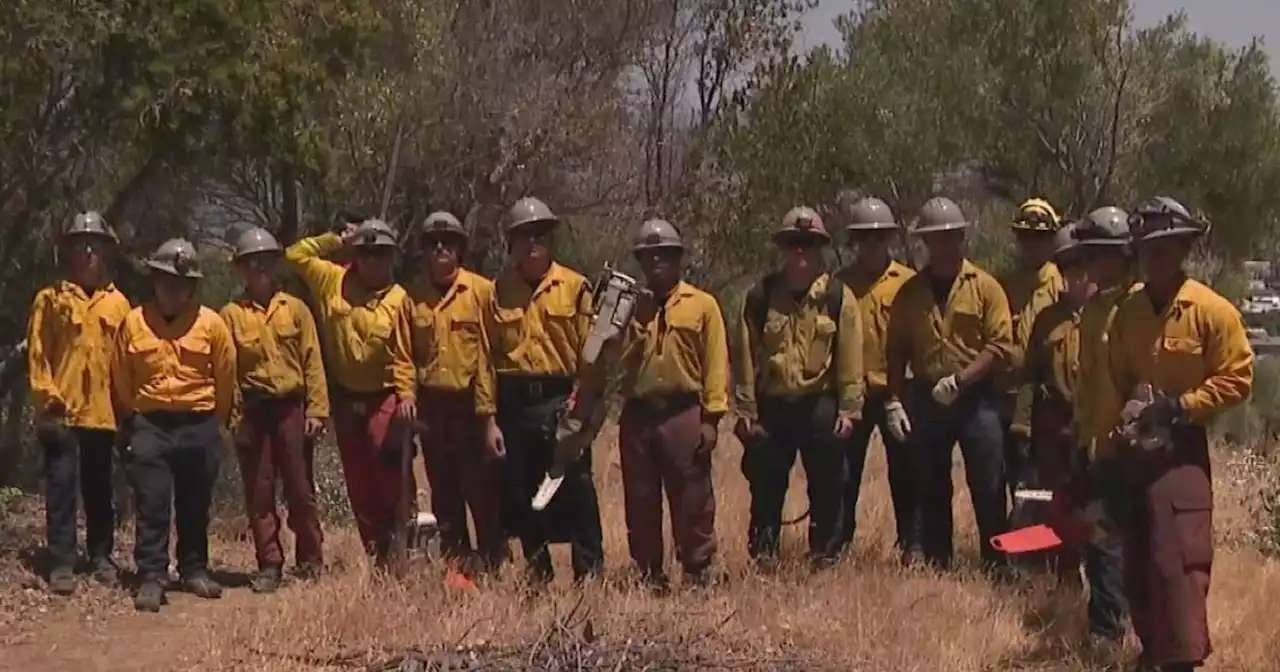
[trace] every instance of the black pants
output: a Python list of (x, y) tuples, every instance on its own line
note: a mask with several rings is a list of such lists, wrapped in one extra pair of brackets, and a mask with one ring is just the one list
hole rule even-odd
[(171, 508), (176, 519), (178, 567), (181, 577), (190, 578), (206, 573), (208, 564), (208, 524), (212, 491), (218, 472), (220, 435), (216, 418), (210, 413), (157, 412), (135, 415), (132, 421), (131, 450), (127, 459), (127, 467), (136, 499), (135, 564), (142, 580), (164, 580), (168, 572)]
[(43, 471), (46, 493), (46, 526), (47, 544), (52, 567), (73, 567), (77, 558), (77, 493), (83, 502), (86, 525), (86, 549), (89, 559), (110, 558), (114, 544), (114, 510), (112, 473), (115, 432), (58, 426), (43, 428), (37, 433), (44, 455)]
[(1123, 619), (1127, 610), (1124, 588), (1123, 558), (1121, 542), (1119, 538), (1098, 543), (1088, 543), (1082, 548), (1084, 574), (1089, 587), (1089, 601), (1087, 609), (1090, 633), (1117, 641), (1124, 633)]
[(550, 543), (570, 543), (572, 565), (575, 579), (581, 580), (601, 572), (604, 564), (603, 537), (598, 500), (592, 473), (592, 451), (588, 449), (566, 469), (564, 480), (550, 504), (541, 512), (532, 511), (531, 501), (553, 461), (557, 418), (572, 389), (572, 381), (565, 379), (503, 376), (499, 379), (497, 421), (505, 439), (506, 459), (503, 468), (502, 517), (509, 535), (519, 536), (531, 577), (540, 582), (553, 578), (553, 569), (548, 547)]
[(897, 547), (901, 552), (917, 549), (915, 511), (916, 505), (914, 479), (907, 446), (897, 440), (889, 430), (884, 406), (888, 394), (883, 390), (872, 390), (867, 396), (863, 407), (862, 418), (855, 426), (851, 436), (846, 443), (846, 456), (848, 464), (848, 478), (845, 490), (845, 521), (843, 542), (847, 545), (853, 544), (856, 532), (856, 514), (868, 448), (873, 431), (878, 428), (881, 440), (885, 450), (889, 485), (896, 526)]
[(763, 397), (759, 400), (760, 422), (769, 437), (749, 447), (744, 454), (742, 467), (749, 483), (751, 496), (748, 549), (752, 558), (759, 559), (777, 556), (779, 547), (783, 510), (791, 470), (798, 451), (806, 474), (810, 512), (808, 536), (810, 557), (814, 559), (832, 558), (839, 553), (843, 544), (845, 520), (845, 488), (847, 468), (843, 442), (834, 436), (836, 400), (827, 394), (788, 398)]
[(953, 448), (958, 441), (964, 460), (965, 471), (979, 532), (979, 546), (984, 564), (991, 566), (1005, 564), (1006, 558), (991, 546), (989, 539), (1008, 530), (1008, 514), (1005, 473), (1004, 430), (999, 414), (997, 393), (983, 386), (967, 389), (949, 408), (939, 404), (931, 397), (931, 384), (922, 383), (912, 386), (908, 411), (913, 430), (909, 438), (911, 462), (916, 472), (920, 540), (925, 559), (938, 566), (949, 567), (953, 553), (953, 486), (951, 476)]

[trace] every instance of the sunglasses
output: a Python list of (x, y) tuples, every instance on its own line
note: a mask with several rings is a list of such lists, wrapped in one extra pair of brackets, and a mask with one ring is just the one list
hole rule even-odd
[(819, 246), (821, 242), (817, 237), (802, 235), (786, 235), (778, 236), (775, 240), (776, 245), (781, 249), (794, 251), (807, 250), (815, 248)]
[(378, 259), (390, 259), (394, 254), (394, 249), (390, 247), (382, 246), (376, 247), (365, 247), (357, 248), (356, 255), (363, 258)]
[(246, 268), (258, 270), (274, 270), (278, 265), (278, 258), (273, 254), (268, 253), (266, 254), (258, 253), (260, 254), (253, 254), (243, 257), (239, 260), (239, 264)]

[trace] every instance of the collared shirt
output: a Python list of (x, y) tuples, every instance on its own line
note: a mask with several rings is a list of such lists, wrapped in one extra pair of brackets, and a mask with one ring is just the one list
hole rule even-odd
[(415, 370), (411, 350), (411, 307), (404, 289), (396, 283), (375, 291), (364, 288), (353, 272), (321, 257), (342, 247), (342, 240), (336, 234), (329, 233), (303, 239), (286, 249), (285, 258), (309, 287), (317, 309), (318, 325), (330, 368), (329, 373), (338, 387), (355, 393), (371, 393), (393, 389), (400, 399), (414, 399), (416, 395)]
[(40, 291), (33, 301), (27, 329), (29, 383), (34, 407), (40, 413), (60, 404), (65, 410), (65, 420), (69, 426), (90, 429), (115, 430), (116, 421), (110, 390), (110, 363), (117, 331), (131, 308), (127, 298), (111, 284), (90, 294), (74, 283), (63, 281)]
[(990, 352), (996, 359), (996, 370), (1009, 358), (1013, 348), (1011, 319), (1006, 295), (995, 278), (977, 266), (965, 259), (944, 303), (940, 304), (934, 294), (929, 271), (921, 272), (906, 281), (891, 309), (888, 352), (890, 392), (895, 395), (901, 395), (906, 366), (910, 365), (918, 380), (934, 381), (962, 372), (984, 352)]
[(112, 374), (117, 404), (122, 415), (160, 411), (213, 412), (222, 424), (230, 424), (238, 395), (235, 348), (228, 328), (218, 314), (204, 306), (194, 305), (172, 320), (165, 320), (152, 304), (144, 304), (127, 314), (117, 337), (112, 365)]
[(860, 277), (855, 266), (847, 267), (837, 274), (852, 291), (862, 311), (864, 342), (864, 365), (869, 388), (884, 389), (887, 384), (887, 368), (888, 326), (892, 305), (904, 283), (914, 275), (916, 271), (892, 259), (886, 269), (874, 278)]
[(476, 381), (476, 411), (482, 415), (493, 414), (496, 408), (495, 375), (558, 376), (578, 378), (585, 373), (580, 370), (580, 357), (590, 327), (591, 313), (591, 296), (586, 279), (581, 274), (554, 262), (545, 276), (535, 286), (526, 282), (515, 268), (507, 268), (496, 279), (493, 298), (484, 312), (493, 370)]
[(1081, 308), (1073, 305), (1064, 297), (1038, 314), (1035, 320), (1028, 343), (1017, 405), (1011, 430), (1023, 436), (1030, 436), (1032, 408), (1037, 397), (1057, 400), (1070, 405), (1077, 397), (1080, 349)]
[(681, 281), (650, 315), (637, 315), (629, 326), (623, 346), (621, 394), (625, 399), (684, 393), (698, 394), (703, 411), (711, 416), (728, 412), (729, 380), (729, 355), (725, 324), (719, 304), (713, 295)]
[(1013, 348), (1010, 358), (996, 376), (1003, 390), (1012, 391), (1017, 389), (1024, 363), (1024, 358), (1036, 317), (1044, 310), (1058, 301), (1066, 284), (1056, 264), (1049, 262), (1036, 269), (1020, 269), (1001, 278), (999, 282), (1007, 295), (1012, 318)]
[(841, 413), (860, 414), (866, 387), (863, 364), (864, 338), (861, 310), (851, 290), (844, 286), (838, 325), (827, 313), (829, 274), (823, 274), (812, 283), (807, 292), (797, 296), (779, 284), (764, 298), (769, 309), (759, 334), (753, 333), (745, 304), (739, 326), (739, 341), (743, 346), (738, 362), (738, 371), (735, 400), (738, 413), (749, 418), (757, 417), (757, 378), (760, 396), (800, 396), (831, 392), (837, 397)]
[(453, 281), (443, 292), (432, 283), (424, 272), (407, 287), (413, 304), (412, 321), (412, 340), (419, 385), (429, 388), (456, 391), (470, 390), (479, 371), (491, 369), (483, 313), (493, 299), (494, 286), (491, 281), (465, 269), (459, 269)]
[(306, 417), (323, 419), (329, 416), (328, 391), (315, 322), (310, 311), (300, 299), (284, 292), (276, 292), (264, 307), (246, 296), (227, 304), (219, 313), (232, 332), (237, 352), (237, 379), (242, 390), (250, 390), (271, 397), (282, 397), (304, 393), (306, 398)]
[(1109, 331), (1120, 304), (1141, 293), (1143, 286), (1141, 282), (1127, 281), (1117, 286), (1099, 291), (1087, 301), (1081, 313), (1080, 325), (1080, 345), (1079, 394), (1075, 397), (1074, 414), (1081, 441), (1096, 457), (1099, 451), (1107, 449), (1106, 439), (1118, 424), (1126, 397), (1119, 395), (1111, 378), (1109, 363)]
[(1120, 398), (1130, 400), (1137, 385), (1145, 383), (1167, 396), (1177, 396), (1190, 422), (1204, 426), (1223, 411), (1246, 401), (1252, 390), (1254, 357), (1240, 313), (1230, 302), (1208, 287), (1192, 279), (1186, 279), (1168, 305), (1157, 312), (1146, 289), (1120, 304), (1110, 329), (1108, 357), (1113, 383)]

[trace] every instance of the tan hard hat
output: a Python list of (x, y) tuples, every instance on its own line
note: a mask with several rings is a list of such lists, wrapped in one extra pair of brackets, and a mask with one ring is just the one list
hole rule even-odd
[(1055, 246), (1053, 255), (1055, 259), (1076, 250), (1080, 247), (1080, 243), (1075, 234), (1078, 226), (1074, 221), (1060, 227), (1054, 234), (1055, 240)]
[(914, 234), (919, 234), (967, 228), (970, 224), (959, 205), (949, 198), (943, 197), (934, 197), (925, 203), (921, 210), (914, 227), (910, 230)]
[(237, 238), (235, 252), (233, 258), (237, 260), (248, 255), (266, 252), (280, 253), (282, 249), (275, 237), (268, 231), (260, 227), (254, 227), (245, 231)]
[(850, 222), (846, 227), (846, 231), (898, 229), (899, 226), (889, 205), (881, 199), (874, 197), (867, 197), (855, 203), (849, 211)]
[(467, 237), (468, 231), (461, 222), (452, 214), (446, 211), (437, 211), (429, 214), (420, 227), (420, 234), (452, 234)]
[(173, 238), (162, 243), (148, 259), (144, 262), (146, 267), (154, 271), (182, 277), (197, 279), (204, 277), (200, 271), (195, 248), (189, 241), (181, 238)]
[(776, 231), (773, 237), (775, 241), (787, 236), (796, 235), (808, 235), (819, 239), (824, 242), (829, 242), (831, 238), (820, 215), (812, 208), (808, 206), (797, 206), (789, 211), (782, 220), (780, 228)]
[(70, 225), (63, 233), (63, 237), (67, 237), (83, 235), (89, 235), (107, 238), (116, 243), (120, 242), (118, 236), (97, 211), (86, 211), (77, 214)]
[(1208, 223), (1193, 217), (1185, 206), (1175, 199), (1165, 196), (1156, 196), (1132, 211), (1128, 221), (1131, 234), (1134, 240), (1142, 241), (1174, 236), (1186, 236), (1197, 237), (1207, 234), (1209, 228)]
[(1074, 236), (1080, 244), (1088, 246), (1127, 246), (1130, 242), (1131, 238), (1128, 220), (1130, 216), (1123, 210), (1114, 206), (1104, 206), (1091, 211), (1074, 229)]
[(535, 197), (526, 197), (519, 200), (509, 208), (505, 218), (504, 231), (510, 232), (518, 228), (534, 224), (543, 223), (559, 224), (560, 220), (551, 210), (547, 204)]
[(397, 247), (397, 241), (395, 232), (389, 224), (379, 219), (371, 219), (363, 222), (358, 226), (352, 245), (356, 247)]
[(651, 219), (642, 223), (634, 239), (633, 252), (637, 252), (648, 249), (663, 248), (669, 248), (684, 249), (681, 235), (674, 225), (664, 219)]
[(1053, 232), (1058, 230), (1061, 225), (1061, 221), (1056, 211), (1048, 201), (1041, 198), (1032, 198), (1023, 202), (1019, 207), (1019, 211), (1012, 223), (1012, 228), (1016, 230)]

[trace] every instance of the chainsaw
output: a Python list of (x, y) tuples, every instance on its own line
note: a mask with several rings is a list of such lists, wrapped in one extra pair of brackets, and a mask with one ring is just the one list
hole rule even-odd
[[(562, 484), (568, 466), (587, 450), (602, 427), (605, 418), (607, 393), (583, 395), (580, 387), (575, 389), (557, 422), (554, 439), (555, 447), (552, 466), (544, 478), (531, 502), (533, 510), (541, 511), (548, 505)], [(586, 339), (581, 352), (580, 367), (608, 366), (600, 355), (607, 352), (606, 345), (617, 341), (622, 337), (634, 314), (642, 291), (637, 280), (614, 269), (611, 264), (607, 263), (593, 285), (593, 311)]]

